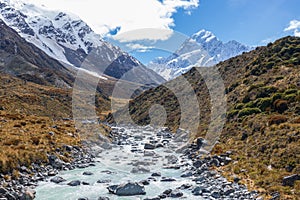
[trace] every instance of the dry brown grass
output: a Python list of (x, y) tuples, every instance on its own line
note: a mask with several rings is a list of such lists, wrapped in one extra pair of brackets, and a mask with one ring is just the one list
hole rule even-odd
[[(81, 141), (80, 136), (76, 132), (72, 121), (54, 121), (47, 117), (43, 117), (15, 114), (9, 114), (4, 111), (0, 111), (0, 153), (0, 172), (10, 172), (17, 169), (22, 165), (29, 166), (33, 163), (47, 163), (47, 154), (53, 154), (57, 148), (60, 148), (64, 145), (74, 145), (81, 146)], [(65, 159), (71, 159), (66, 157)]]

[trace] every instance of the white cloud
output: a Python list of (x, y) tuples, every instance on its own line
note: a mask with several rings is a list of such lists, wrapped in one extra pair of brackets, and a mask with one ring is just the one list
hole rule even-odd
[(139, 41), (148, 39), (155, 40), (165, 40), (169, 39), (173, 32), (171, 29), (161, 28), (142, 28), (140, 29), (133, 29), (132, 31), (122, 32), (113, 37), (115, 40), (119, 40), (120, 42), (124, 42)]
[(294, 35), (300, 37), (300, 30), (299, 32), (300, 26), (300, 21), (298, 20), (294, 20), (290, 21), (290, 22), (288, 27), (283, 30), (286, 31), (294, 31)]
[(32, 3), (42, 4), (49, 8), (71, 12), (77, 15), (85, 21), (98, 33), (104, 35), (108, 35), (110, 30), (114, 29), (117, 27), (121, 27), (117, 35), (121, 35), (123, 32), (123, 38), (126, 34), (125, 33), (132, 30), (149, 28), (154, 29), (165, 29), (159, 34), (146, 34), (143, 36), (140, 35), (140, 39), (151, 39), (155, 40), (160, 39), (167, 39), (172, 31), (172, 27), (174, 26), (174, 20), (172, 16), (180, 7), (188, 11), (199, 6), (199, 0), (125, 0), (58, 0), (27, 0)]
[(134, 43), (130, 43), (125, 45), (130, 49), (133, 50), (140, 52), (146, 52), (151, 51), (149, 50), (156, 48), (153, 46), (147, 46), (142, 44)]

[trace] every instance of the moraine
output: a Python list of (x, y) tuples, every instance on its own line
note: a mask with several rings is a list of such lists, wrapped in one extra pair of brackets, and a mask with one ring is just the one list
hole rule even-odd
[[(47, 182), (40, 182), (37, 188), (36, 199), (41, 200), (45, 199), (49, 200), (102, 199), (99, 197), (108, 197), (103, 199), (118, 199), (122, 200), (133, 199), (158, 199), (167, 198), (206, 199), (256, 199), (256, 193), (248, 191), (246, 187), (237, 183), (231, 183), (215, 172), (208, 169), (211, 165), (222, 165), (230, 157), (211, 157), (207, 156), (206, 159), (201, 160), (197, 158), (190, 159), (197, 149), (197, 145), (187, 145), (187, 135), (183, 131), (179, 134), (174, 135), (164, 129), (155, 129), (148, 126), (146, 127), (114, 127), (111, 135), (114, 140), (112, 144), (101, 151), (95, 160), (95, 166), (86, 168), (60, 172), (55, 178), (59, 183), (50, 182), (50, 178)], [(131, 194), (133, 196), (121, 196)]]

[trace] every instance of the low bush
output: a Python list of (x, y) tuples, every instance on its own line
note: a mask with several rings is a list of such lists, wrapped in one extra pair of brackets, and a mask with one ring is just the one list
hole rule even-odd
[(238, 114), (238, 117), (241, 117), (250, 115), (254, 114), (261, 113), (261, 110), (258, 108), (245, 108), (241, 110), (240, 110)]
[(256, 98), (259, 98), (270, 97), (271, 95), (272, 94), (276, 92), (277, 92), (278, 89), (275, 87), (271, 86), (268, 86), (264, 87), (258, 88), (258, 92), (256, 96)]
[(232, 110), (228, 112), (227, 115), (228, 118), (231, 118), (235, 116), (239, 113), (239, 110)]
[(289, 95), (289, 94), (293, 94), (297, 93), (298, 90), (296, 89), (289, 89), (285, 91), (284, 94)]
[(235, 107), (235, 109), (239, 110), (243, 108), (244, 106), (244, 104), (242, 103), (238, 103)]
[(275, 116), (271, 116), (269, 120), (269, 126), (274, 125), (272, 124), (276, 124), (278, 125), (287, 121), (289, 119), (286, 117), (281, 115), (277, 115)]
[(266, 111), (267, 109), (271, 109), (272, 105), (272, 98), (267, 97), (265, 98), (261, 98), (257, 100), (256, 105), (261, 111)]
[(295, 102), (296, 100), (297, 95), (294, 93), (293, 94), (289, 94), (284, 97), (284, 99), (290, 102)]
[(288, 102), (286, 100), (278, 99), (275, 101), (274, 101), (273, 105), (274, 109), (280, 113), (282, 113), (288, 109)]
[(272, 102), (274, 102), (279, 99), (282, 99), (283, 98), (283, 94), (281, 93), (275, 93), (272, 97)]

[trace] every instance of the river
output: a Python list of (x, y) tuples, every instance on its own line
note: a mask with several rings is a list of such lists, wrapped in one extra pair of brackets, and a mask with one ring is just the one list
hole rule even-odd
[[(76, 200), (80, 198), (85, 198), (91, 200), (96, 200), (100, 197), (107, 197), (113, 200), (128, 200), (143, 199), (157, 197), (167, 190), (170, 189), (179, 193), (178, 197), (189, 199), (216, 199), (224, 197), (224, 187), (230, 187), (232, 191), (227, 193), (228, 199), (233, 199), (241, 197), (253, 199), (253, 193), (248, 192), (245, 186), (240, 185), (236, 183), (231, 183), (217, 173), (207, 170), (200, 175), (193, 173), (193, 162), (181, 153), (176, 153), (178, 149), (187, 143), (187, 138), (185, 134), (180, 134), (180, 137), (175, 137), (170, 133), (162, 129), (155, 129), (149, 126), (145, 127), (126, 127), (113, 127), (116, 139), (109, 149), (104, 150), (99, 154), (95, 160), (95, 166), (67, 171), (61, 171), (58, 175), (67, 181), (57, 184), (50, 181), (40, 182), (36, 190), (36, 200)], [(149, 184), (144, 185), (146, 195), (128, 196), (124, 197), (109, 193), (107, 187), (111, 185), (120, 184), (130, 182), (140, 182), (146, 180)], [(82, 183), (78, 186), (71, 187), (67, 183), (74, 180), (78, 180)], [(161, 181), (162, 179), (167, 180), (169, 177), (173, 181)], [(195, 190), (199, 190), (200, 187), (200, 191), (195, 197)], [(89, 173), (89, 175), (84, 175), (84, 172)], [(145, 144), (149, 145), (145, 150)], [(160, 147), (153, 149), (153, 146)], [(158, 173), (155, 177), (153, 173)]]

